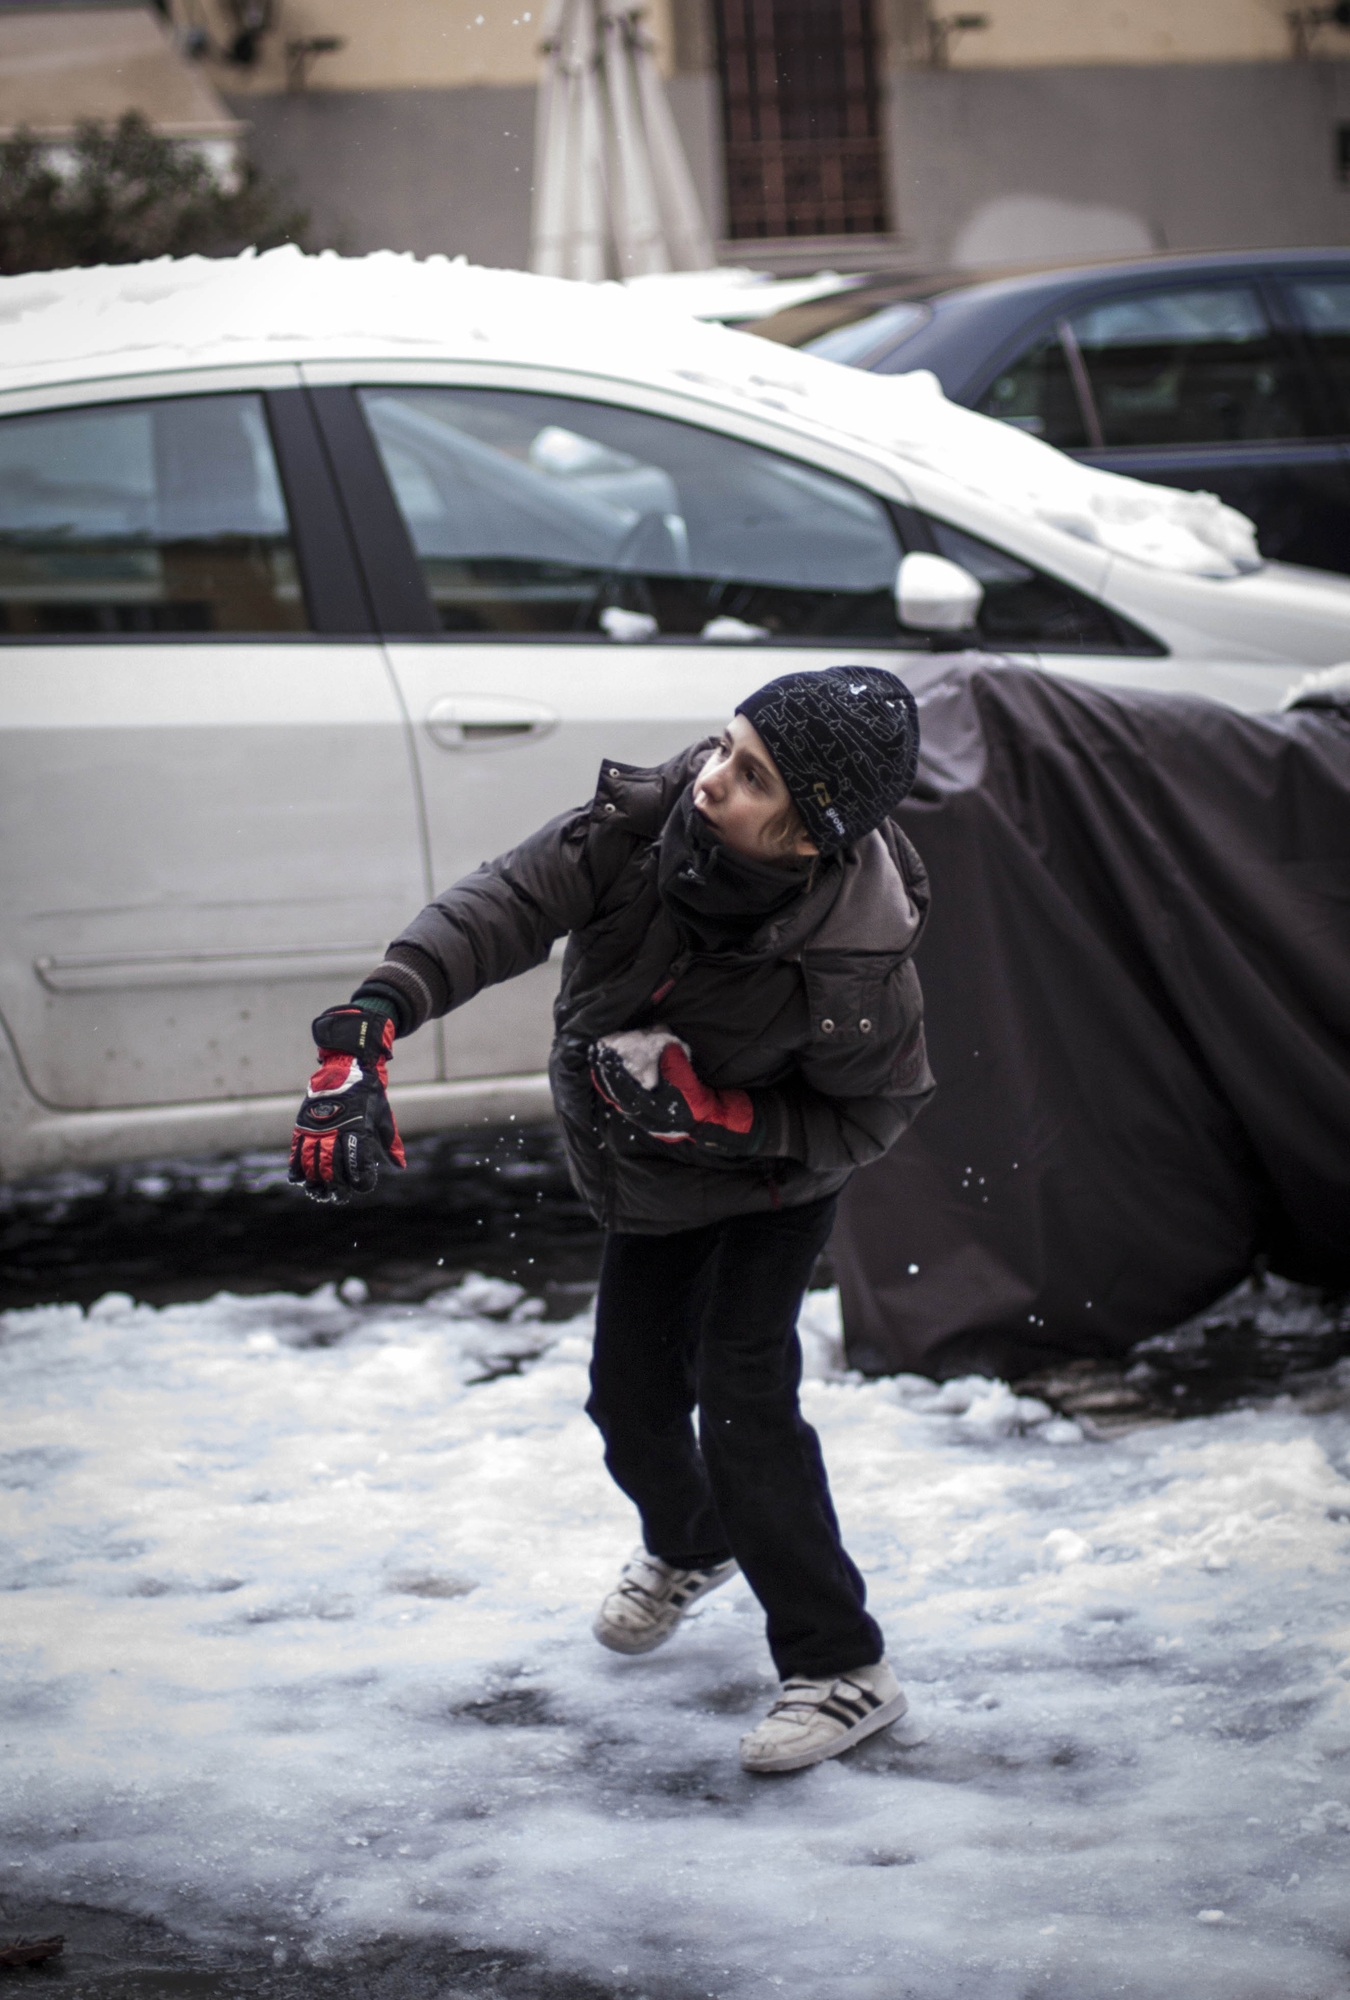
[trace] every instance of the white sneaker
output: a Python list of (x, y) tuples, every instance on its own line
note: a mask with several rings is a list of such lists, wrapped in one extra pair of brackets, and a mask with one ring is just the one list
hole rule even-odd
[(624, 1565), (617, 1587), (604, 1599), (593, 1627), (596, 1638), (609, 1649), (631, 1655), (649, 1652), (668, 1639), (687, 1610), (698, 1600), (737, 1573), (738, 1565), (734, 1558), (706, 1569), (683, 1569), (674, 1567), (640, 1547)]
[(782, 1692), (763, 1721), (740, 1742), (742, 1768), (755, 1772), (781, 1772), (799, 1769), (835, 1756), (897, 1720), (907, 1709), (907, 1700), (886, 1660), (855, 1669), (846, 1674), (822, 1679), (795, 1677), (782, 1684)]

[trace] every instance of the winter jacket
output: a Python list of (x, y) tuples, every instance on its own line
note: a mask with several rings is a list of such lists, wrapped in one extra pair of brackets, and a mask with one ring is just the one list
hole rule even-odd
[[(606, 762), (592, 802), (551, 822), (513, 851), (482, 867), (430, 903), (393, 944), (371, 982), (399, 994), (402, 1033), (545, 961), (556, 938), (567, 936), (549, 1074), (574, 1181), (598, 1221), (623, 1232), (664, 1234), (752, 1211), (808, 1203), (839, 1190), (856, 1167), (886, 1152), (933, 1092), (923, 1035), (921, 990), (911, 958), (929, 907), (926, 873), (914, 848), (891, 821), (821, 868), (798, 902), (766, 922), (741, 949), (711, 953), (690, 951), (655, 882), (661, 833), (673, 806), (711, 751), (706, 741), (655, 769)], [(689, 1043), (698, 1074), (711, 1086), (765, 1088), (770, 1136), (753, 1159), (722, 1159), (650, 1139), (604, 1104), (590, 1082), (588, 1048), (602, 1034), (660, 1023)]]

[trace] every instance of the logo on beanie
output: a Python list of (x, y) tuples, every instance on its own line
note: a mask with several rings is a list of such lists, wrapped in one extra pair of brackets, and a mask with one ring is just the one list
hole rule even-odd
[(830, 806), (826, 811), (824, 816), (841, 840), (846, 838), (847, 830), (845, 822), (836, 808)]
[(823, 811), (829, 808), (832, 802), (830, 793), (824, 782), (816, 779), (813, 784), (812, 789), (817, 803)]

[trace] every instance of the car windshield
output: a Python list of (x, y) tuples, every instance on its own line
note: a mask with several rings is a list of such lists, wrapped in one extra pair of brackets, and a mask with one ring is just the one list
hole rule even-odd
[(878, 352), (900, 344), (926, 323), (930, 313), (925, 306), (909, 302), (888, 305), (863, 318), (832, 330), (804, 343), (802, 351), (846, 365), (861, 366)]

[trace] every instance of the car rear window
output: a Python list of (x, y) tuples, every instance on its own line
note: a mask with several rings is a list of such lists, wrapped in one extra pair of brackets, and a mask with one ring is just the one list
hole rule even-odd
[(977, 406), (982, 413), (1023, 429), (1059, 448), (1081, 447), (1089, 443), (1080, 388), (1071, 365), (1071, 353), (1057, 331), (1038, 338), (999, 373)]
[(1110, 446), (1180, 445), (1293, 439), (1316, 434), (1319, 425), (1308, 406), (1306, 385), (1295, 357), (1270, 326), (1257, 293), (1252, 287), (1207, 285), (1174, 290), (1142, 290), (1100, 301), (1068, 317), (1069, 338), (1081, 358), (1103, 444)]
[(1315, 350), (1336, 402), (1336, 425), (1342, 433), (1350, 430), (1350, 276), (1301, 279), (1290, 283), (1288, 289), (1297, 318)]
[(234, 394), (115, 403), (0, 418), (0, 633), (12, 637), (293, 632), (308, 624), (291, 541), (289, 521), (260, 396)]
[(443, 630), (458, 634), (672, 636), (712, 641), (871, 638), (899, 644), (892, 587), (900, 549), (885, 507), (873, 495), (825, 472), (704, 428), (612, 405), (520, 391), (490, 389), (368, 388), (361, 400)]

